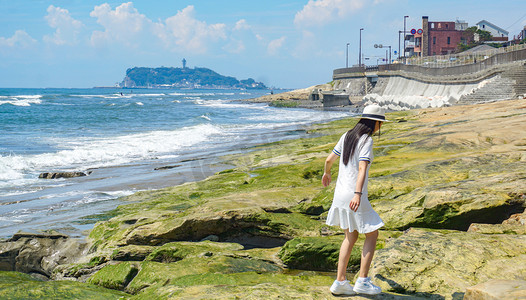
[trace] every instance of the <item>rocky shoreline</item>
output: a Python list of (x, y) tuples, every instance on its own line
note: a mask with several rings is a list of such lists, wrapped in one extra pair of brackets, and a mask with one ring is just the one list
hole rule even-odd
[(328, 91), (332, 90), (332, 86), (329, 84), (321, 84), (302, 89), (293, 90), (291, 91), (274, 94), (267, 95), (256, 98), (252, 98), (243, 100), (243, 102), (256, 103), (267, 103), (272, 106), (281, 107), (291, 107), (315, 109), (323, 109), (323, 104), (321, 100), (309, 100), (309, 96), (312, 92), (314, 90)]
[[(46, 297), (78, 298), (83, 297), (146, 299), (245, 298), (249, 299), (270, 298), (332, 299), (328, 288), (334, 279), (339, 247), (342, 239), (341, 230), (324, 225), (334, 186), (323, 188), (320, 183), (324, 160), (341, 134), (353, 125), (356, 119), (350, 118), (309, 127), (309, 137), (257, 146), (252, 152), (224, 157), (224, 162), (236, 167), (219, 172), (205, 180), (154, 191), (141, 192), (124, 198), (129, 203), (101, 216), (86, 241), (78, 241), (56, 233), (50, 235), (21, 233), (0, 244), (0, 298), (12, 298), (39, 295)], [(481, 299), (495, 291), (495, 285), (503, 289), (510, 285), (524, 288), (501, 292), (505, 296), (524, 297), (526, 274), (526, 105), (523, 99), (485, 104), (394, 112), (387, 116), (396, 122), (384, 124), (380, 139), (375, 138), (375, 160), (371, 168), (369, 191), (371, 203), (387, 225), (382, 230), (370, 274), (385, 292), (377, 299)], [(358, 267), (360, 254), (358, 246), (352, 253), (349, 274), (354, 275)]]

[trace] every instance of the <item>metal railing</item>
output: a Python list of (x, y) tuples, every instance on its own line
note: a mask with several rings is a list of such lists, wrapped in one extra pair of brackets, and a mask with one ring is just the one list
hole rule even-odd
[[(347, 74), (362, 74), (367, 71), (401, 71), (422, 73), (428, 75), (435, 76), (459, 75), (473, 73), (489, 69), (495, 66), (518, 61), (526, 60), (526, 45), (522, 45), (516, 45), (501, 49), (497, 49), (480, 53), (466, 54), (460, 54), (444, 56), (432, 56), (428, 57), (414, 58), (407, 64), (388, 64), (376, 66), (367, 66), (358, 67), (337, 69), (333, 71), (333, 79), (345, 78)], [(443, 61), (447, 57), (447, 61)]]
[(526, 49), (526, 44), (520, 44), (511, 46), (487, 50), (488, 51), (468, 52), (464, 52), (456, 54), (415, 57), (407, 58), (406, 63), (408, 65), (417, 65), (432, 68), (438, 68), (472, 64), (477, 63), (497, 55), (518, 51)]

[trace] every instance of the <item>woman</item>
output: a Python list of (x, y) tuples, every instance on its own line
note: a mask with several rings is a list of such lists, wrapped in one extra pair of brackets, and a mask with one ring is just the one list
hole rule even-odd
[[(372, 208), (368, 200), (367, 193), (368, 170), (373, 159), (373, 142), (372, 135), (379, 130), (385, 119), (385, 110), (377, 105), (370, 105), (365, 108), (361, 118), (354, 128), (343, 134), (331, 154), (327, 157), (322, 182), (325, 187), (331, 183), (331, 166), (341, 156), (337, 181), (332, 205), (329, 211), (326, 223), (332, 226), (339, 225), (344, 231), (345, 237), (340, 249), (337, 277), (330, 289), (333, 294), (340, 295), (352, 295), (356, 293), (375, 294), (381, 293), (381, 288), (373, 284), (368, 276), (369, 269), (375, 250), (378, 233), (378, 229), (384, 225), (380, 217)], [(359, 232), (365, 234), (365, 241), (362, 253), (359, 277), (354, 287), (346, 279), (346, 271), (352, 249), (358, 237)]]

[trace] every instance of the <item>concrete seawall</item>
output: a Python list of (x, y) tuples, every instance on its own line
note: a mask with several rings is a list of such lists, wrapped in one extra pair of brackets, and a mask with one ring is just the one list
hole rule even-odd
[(382, 66), (376, 70), (368, 70), (364, 68), (335, 69), (333, 75), (334, 90), (346, 91), (352, 99), (360, 95), (365, 103), (376, 103), (393, 110), (447, 106), (461, 104), (470, 104), (526, 97), (526, 49), (514, 53), (496, 58), (491, 57), (486, 61), (471, 65), (440, 68), (428, 68), (419, 66), (403, 65), (392, 65)]

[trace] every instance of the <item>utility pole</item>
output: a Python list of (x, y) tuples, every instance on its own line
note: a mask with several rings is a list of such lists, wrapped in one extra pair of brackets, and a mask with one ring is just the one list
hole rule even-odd
[(348, 51), (350, 43), (347, 43), (346, 46), (346, 68), (348, 68)]
[(408, 16), (404, 16), (404, 35), (403, 33), (404, 39), (404, 45), (403, 43), (404, 51), (404, 56), (403, 54), (404, 60), (404, 64), (406, 61), (406, 41), (405, 43), (406, 39), (406, 18), (410, 17)]
[(402, 32), (402, 31), (399, 30), (398, 33), (399, 31), (399, 36), (398, 43), (399, 41), (398, 45), (399, 43), (398, 47), (399, 45), (398, 50), (398, 61), (400, 61), (400, 36)]
[(364, 31), (364, 28), (360, 28), (359, 33), (360, 33), (359, 38), (359, 64), (360, 68), (362, 66), (361, 59), (361, 33), (363, 29)]

